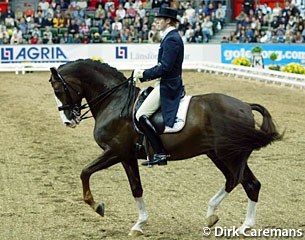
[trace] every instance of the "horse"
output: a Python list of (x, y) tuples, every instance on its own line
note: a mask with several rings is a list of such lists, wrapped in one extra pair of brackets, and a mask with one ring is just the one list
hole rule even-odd
[[(103, 150), (103, 154), (99, 156), (85, 167), (81, 172), (80, 176), (82, 183), (84, 201), (103, 217), (105, 204), (96, 202), (90, 189), (90, 177), (96, 172), (112, 166), (121, 162), (128, 178), (132, 194), (136, 202), (138, 210), (138, 218), (135, 224), (131, 227), (129, 235), (135, 236), (144, 234), (143, 229), (149, 218), (145, 207), (138, 163), (138, 159), (146, 159), (149, 152), (137, 151), (136, 145), (142, 137), (135, 129), (132, 116), (134, 101), (140, 89), (136, 87), (132, 78), (126, 78), (123, 73), (105, 63), (88, 59), (79, 59), (54, 68), (50, 68), (51, 73), (50, 82), (53, 89), (62, 121), (67, 126), (73, 128), (77, 126), (81, 120), (86, 118), (86, 114), (90, 111), (95, 121), (94, 130), (94, 139)], [(180, 131), (176, 133), (161, 134), (162, 140), (169, 156), (169, 161), (187, 159), (204, 154), (208, 156), (225, 177), (225, 185), (209, 200), (207, 210), (207, 226), (212, 227), (219, 219), (215, 211), (221, 202), (240, 182), (248, 198), (247, 212), (244, 222), (238, 229), (241, 234), (253, 227), (255, 223), (257, 204), (261, 184), (249, 167), (247, 161), (252, 151), (257, 150), (281, 139), (283, 134), (279, 133), (268, 110), (260, 104), (252, 103), (246, 103), (236, 98), (219, 93), (209, 93), (201, 95), (192, 96), (189, 106), (185, 127)], [(260, 124), (255, 120), (253, 110), (261, 114), (263, 120)], [(89, 108), (86, 112), (81, 115), (81, 110)], [(84, 98), (86, 103), (82, 104)]]

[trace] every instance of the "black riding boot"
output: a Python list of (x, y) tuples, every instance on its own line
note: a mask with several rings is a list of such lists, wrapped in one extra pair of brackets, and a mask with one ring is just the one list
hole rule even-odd
[(154, 127), (146, 115), (142, 115), (139, 119), (139, 122), (142, 128), (143, 129), (141, 129), (149, 141), (154, 151), (153, 159), (148, 161), (149, 162), (142, 164), (145, 165), (157, 165), (155, 164), (162, 165), (167, 165), (167, 161), (164, 147), (159, 135), (156, 131)]

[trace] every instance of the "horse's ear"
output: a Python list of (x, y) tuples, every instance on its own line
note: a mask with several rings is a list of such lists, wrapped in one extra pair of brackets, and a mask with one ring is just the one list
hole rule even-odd
[(58, 73), (55, 67), (51, 67), (50, 70), (52, 74), (54, 77), (58, 77)]

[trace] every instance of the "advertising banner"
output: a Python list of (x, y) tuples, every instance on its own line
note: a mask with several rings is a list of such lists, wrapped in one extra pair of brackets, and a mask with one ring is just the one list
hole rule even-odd
[[(230, 64), (233, 59), (240, 57), (245, 57), (251, 60), (252, 58), (251, 49), (256, 46), (259, 46), (263, 49), (262, 54), (263, 60), (265, 65), (277, 64), (283, 66), (292, 62), (293, 62), (305, 65), (305, 46), (296, 44), (292, 45), (276, 44), (221, 44), (221, 63), (225, 63)], [(272, 62), (269, 57), (272, 52), (277, 53), (277, 57), (276, 61)]]

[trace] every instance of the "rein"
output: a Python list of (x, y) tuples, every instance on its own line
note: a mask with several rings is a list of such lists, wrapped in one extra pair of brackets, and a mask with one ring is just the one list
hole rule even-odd
[[(135, 97), (135, 96), (133, 93), (135, 92), (135, 88), (133, 82), (133, 75), (126, 80), (118, 85), (100, 94), (96, 97), (90, 101), (84, 104), (79, 107), (80, 110), (89, 108), (89, 104), (92, 103), (93, 103), (92, 107), (90, 108), (94, 108), (96, 105), (104, 100), (112, 94), (120, 87), (126, 84), (127, 82), (129, 85), (129, 90), (128, 92), (126, 104), (124, 106), (120, 114), (120, 117), (124, 117), (123, 113), (126, 108), (126, 107), (130, 106), (131, 102), (132, 104)], [(86, 116), (89, 113), (90, 109), (89, 109), (79, 117), (79, 121), (89, 118), (93, 117), (91, 116), (86, 117)]]

